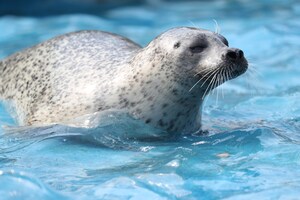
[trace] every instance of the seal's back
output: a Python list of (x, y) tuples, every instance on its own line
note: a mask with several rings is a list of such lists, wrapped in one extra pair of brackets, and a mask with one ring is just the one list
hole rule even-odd
[[(119, 67), (125, 63), (131, 58), (132, 54), (140, 49), (140, 46), (126, 38), (110, 33), (99, 31), (80, 31), (59, 36), (14, 54), (0, 62), (0, 97), (3, 99), (9, 99), (15, 102), (17, 112), (19, 117), (22, 116), (19, 120), (20, 124), (31, 124), (39, 121), (45, 123), (57, 121), (57, 112), (65, 110), (70, 111), (67, 113), (61, 113), (62, 118), (66, 118), (73, 115), (72, 110), (67, 107), (71, 105), (76, 106), (76, 104), (82, 108), (73, 111), (84, 114), (94, 109), (90, 105), (94, 105), (92, 101), (96, 101), (100, 94), (90, 92), (95, 89), (100, 82), (106, 82), (111, 81), (110, 76), (103, 76), (103, 74), (112, 74), (117, 73)], [(87, 107), (82, 107), (83, 103)]]

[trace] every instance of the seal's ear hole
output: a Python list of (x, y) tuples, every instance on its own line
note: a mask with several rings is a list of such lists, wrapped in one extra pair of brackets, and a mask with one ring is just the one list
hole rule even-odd
[(228, 48), (229, 44), (226, 38), (224, 38), (223, 42)]
[(180, 42), (176, 42), (174, 45), (175, 50), (176, 49), (180, 47), (181, 43)]
[(229, 46), (228, 40), (224, 37), (222, 35), (218, 34), (219, 37), (223, 43), (227, 46)]

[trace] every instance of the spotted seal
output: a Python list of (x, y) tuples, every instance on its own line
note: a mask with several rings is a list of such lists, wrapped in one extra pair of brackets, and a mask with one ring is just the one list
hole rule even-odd
[(42, 125), (54, 123), (61, 123), (72, 118), (86, 114), (111, 109), (117, 109), (124, 110), (136, 118), (142, 120), (146, 123), (170, 132), (193, 132), (199, 130), (201, 126), (201, 111), (203, 99), (209, 91), (226, 81), (238, 76), (246, 71), (248, 65), (242, 50), (228, 47), (228, 42), (222, 35), (206, 30), (188, 27), (178, 27), (169, 30), (156, 37), (144, 48), (130, 40), (118, 35), (101, 31), (83, 31), (75, 32), (56, 37), (35, 46), (13, 54), (0, 62), (0, 95), (2, 99), (13, 100), (20, 125)]

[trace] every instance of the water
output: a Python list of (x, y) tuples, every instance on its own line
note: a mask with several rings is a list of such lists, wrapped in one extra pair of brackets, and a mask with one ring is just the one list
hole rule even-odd
[[(85, 14), (73, 14), (40, 18), (3, 16), (0, 20), (0, 40), (0, 57), (4, 57), (16, 51), (59, 34), (82, 29), (98, 29), (115, 32), (128, 37), (144, 45), (162, 31), (175, 26), (197, 26), (215, 31), (215, 19), (218, 23), (222, 34), (226, 36), (231, 46), (241, 48), (251, 63), (250, 67), (258, 71), (252, 75), (249, 71), (239, 78), (225, 84), (207, 98), (203, 112), (203, 121), (204, 129), (210, 131), (206, 136), (182, 136), (176, 139), (154, 140), (137, 140), (121, 134), (125, 129), (129, 134), (136, 131), (134, 127), (139, 127), (138, 132), (142, 131), (146, 134), (156, 134), (154, 130), (126, 116), (120, 116), (113, 113), (102, 116), (105, 122), (103, 126), (90, 129), (68, 127), (59, 125), (39, 128), (6, 128), (6, 135), (3, 127), (0, 133), (0, 196), (2, 200), (13, 199), (193, 199), (296, 199), (300, 197), (300, 86), (300, 2), (295, 0), (281, 1), (221, 1), (193, 1), (153, 1), (135, 6), (118, 7), (102, 12), (98, 16)], [(11, 126), (16, 124), (3, 105), (0, 109), (0, 125)]]

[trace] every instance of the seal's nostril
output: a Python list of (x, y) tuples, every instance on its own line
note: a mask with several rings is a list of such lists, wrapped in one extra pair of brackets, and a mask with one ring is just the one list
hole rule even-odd
[(228, 49), (225, 55), (227, 59), (229, 59), (235, 61), (243, 58), (244, 56), (244, 54), (242, 50), (234, 48), (229, 48), (231, 49)]
[(236, 60), (238, 56), (236, 52), (230, 50), (226, 53), (226, 57), (227, 57), (233, 60)]

